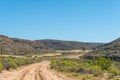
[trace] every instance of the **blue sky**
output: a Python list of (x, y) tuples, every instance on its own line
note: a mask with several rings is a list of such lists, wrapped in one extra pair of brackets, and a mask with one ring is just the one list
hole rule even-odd
[(38, 39), (52, 39), (71, 40), (75, 41), (94, 42), (109, 42), (119, 37), (120, 37), (120, 0), (0, 0), (0, 34), (7, 35), (7, 36), (21, 38), (33, 40)]

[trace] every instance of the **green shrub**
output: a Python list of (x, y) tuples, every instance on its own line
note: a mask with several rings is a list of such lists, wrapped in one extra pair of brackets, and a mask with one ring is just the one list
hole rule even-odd
[(1, 63), (0, 64), (0, 73), (2, 71), (2, 67), (3, 67)]
[(96, 64), (102, 68), (102, 70), (106, 70), (110, 68), (108, 67), (111, 67), (112, 61), (109, 59), (104, 58), (100, 57), (98, 59), (98, 64)]
[[(75, 59), (77, 60), (73, 59), (74, 60), (70, 59), (66, 59), (52, 60), (51, 63), (51, 69), (54, 69), (58, 71), (67, 72), (72, 72), (86, 74), (93, 74), (95, 76), (102, 76), (102, 75), (105, 71), (108, 75), (109, 76), (116, 76), (120, 75), (120, 66), (119, 68), (120, 63), (118, 62), (111, 61), (110, 59), (106, 59), (106, 58), (99, 57), (98, 59), (94, 60), (85, 60), (81, 59), (83, 60), (79, 59), (81, 60)], [(95, 79), (90, 79), (93, 80)]]
[(108, 70), (109, 68), (110, 66), (111, 68), (112, 61), (109, 59), (104, 58), (102, 57), (98, 57), (98, 59), (96, 60), (91, 60), (90, 63), (91, 65), (95, 65), (100, 66), (102, 70)]
[(8, 70), (11, 68), (16, 68), (18, 66), (26, 65), (31, 63), (31, 60), (27, 58), (21, 58), (7, 57), (3, 57), (0, 61), (3, 65), (3, 69)]
[(89, 73), (89, 69), (90, 65), (89, 63), (79, 63), (79, 69), (76, 71), (84, 74), (86, 73)]
[(69, 72), (73, 72), (77, 71), (79, 67), (79, 63), (77, 62), (65, 60), (52, 60), (51, 63), (51, 67), (52, 69), (56, 69), (58, 71)]
[(89, 72), (90, 74), (94, 74), (96, 76), (100, 76), (98, 75), (102, 74), (102, 70), (100, 66), (94, 65), (96, 66), (92, 66), (89, 68)]
[(9, 70), (11, 68), (16, 68), (17, 67), (16, 63), (12, 60), (8, 59), (4, 59), (6, 60), (3, 60), (3, 65), (4, 69)]
[(119, 70), (114, 67), (110, 67), (108, 71), (110, 72), (108, 73), (111, 73), (116, 76), (120, 75), (120, 70)]
[(9, 62), (10, 68), (16, 68), (17, 66), (15, 62), (13, 61), (11, 61)]

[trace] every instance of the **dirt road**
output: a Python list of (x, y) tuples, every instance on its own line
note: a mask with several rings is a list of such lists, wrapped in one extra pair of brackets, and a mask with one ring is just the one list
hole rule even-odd
[(1, 75), (0, 73), (0, 80), (71, 80), (67, 78), (62, 75), (57, 73), (53, 71), (48, 68), (50, 63), (51, 62), (45, 61), (41, 61), (43, 62), (33, 64), (22, 68), (23, 69), (14, 70), (2, 73)]

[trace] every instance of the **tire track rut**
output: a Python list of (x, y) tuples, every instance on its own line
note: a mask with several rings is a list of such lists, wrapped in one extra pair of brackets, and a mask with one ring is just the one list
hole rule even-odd
[(58, 74), (54, 72), (48, 68), (50, 64), (50, 62), (48, 61), (41, 61), (43, 62), (33, 64), (22, 68), (23, 69), (16, 70), (9, 72), (7, 72), (0, 74), (0, 80), (71, 80), (63, 76), (61, 76)]

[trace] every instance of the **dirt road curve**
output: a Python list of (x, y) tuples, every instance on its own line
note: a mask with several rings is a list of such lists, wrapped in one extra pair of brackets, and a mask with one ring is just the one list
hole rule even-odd
[(50, 63), (51, 62), (45, 61), (42, 62), (33, 64), (29, 66), (24, 67), (21, 69), (16, 70), (7, 72), (0, 74), (0, 80), (71, 80), (69, 79), (68, 79), (62, 75), (55, 72), (49, 69), (48, 68), (48, 67)]

